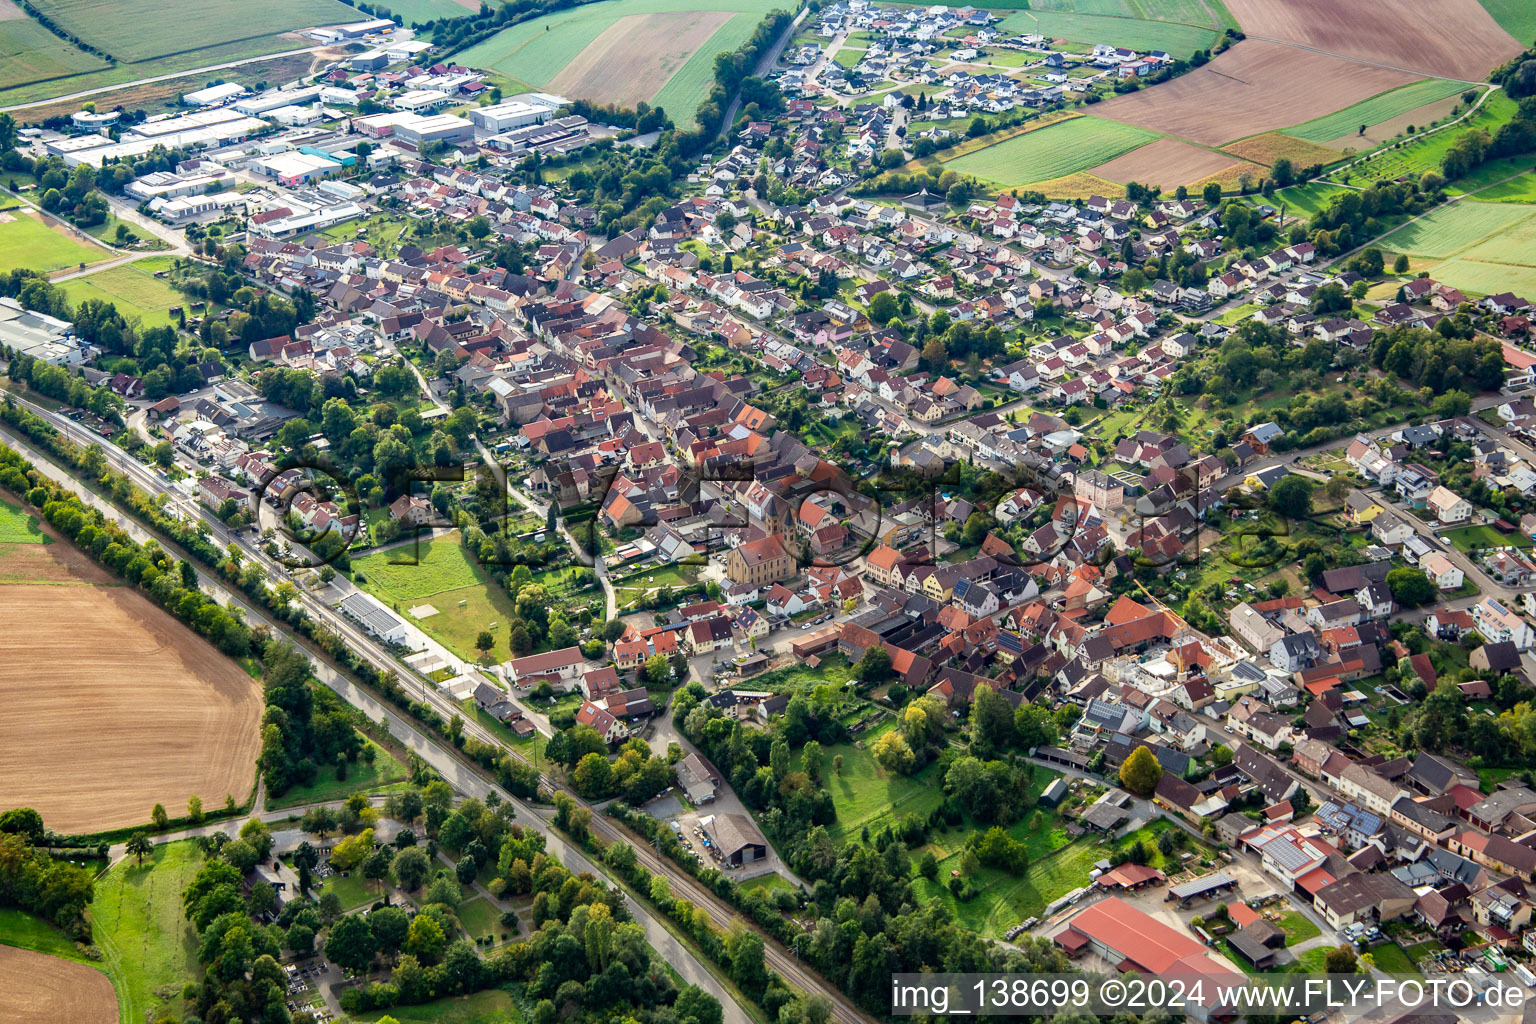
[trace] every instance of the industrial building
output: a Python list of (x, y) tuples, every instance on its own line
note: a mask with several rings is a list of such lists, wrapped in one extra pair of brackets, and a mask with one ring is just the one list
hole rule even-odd
[(302, 88), (273, 90), (254, 96), (239, 100), (230, 108), (237, 112), (250, 115), (261, 115), (268, 111), (288, 106), (312, 103), (320, 97), (322, 86), (311, 86)]
[(323, 156), (310, 152), (285, 152), (258, 158), (251, 162), (250, 168), (253, 173), (275, 179), (283, 185), (296, 186), (336, 173), (342, 166), (340, 161), (327, 155)]
[(75, 366), (86, 362), (87, 348), (73, 336), (72, 324), (45, 314), (25, 309), (15, 299), (0, 296), (0, 345), (22, 354), (56, 366)]
[(406, 143), (418, 146), (433, 142), (454, 142), (471, 140), (474, 136), (474, 127), (471, 121), (456, 116), (440, 114), (426, 117), (419, 117), (407, 122), (395, 124), (393, 135)]
[(106, 136), (92, 135), (55, 139), (44, 144), (47, 152), (61, 157), (69, 167), (85, 164), (100, 166), (106, 161), (142, 156), (158, 145), (174, 150), (198, 150), (242, 140), (271, 127), (266, 121), (226, 108), (221, 108), (146, 121), (124, 130), (116, 143)]
[(196, 107), (204, 107), (215, 106), (237, 97), (248, 91), (238, 83), (223, 83), (192, 92), (183, 94), (181, 100), (184, 105)]
[(502, 103), (470, 110), (469, 116), (482, 131), (493, 134), (543, 122), (557, 109), (557, 105), (552, 105), (542, 99), (530, 102), (526, 96), (519, 96)]
[(187, 161), (175, 172), (151, 172), (124, 186), (124, 192), (137, 199), (146, 201), (158, 198), (169, 199), (203, 194), (215, 189), (234, 186), (236, 180), (235, 175), (226, 168), (208, 161)]
[(436, 111), (451, 102), (451, 98), (445, 91), (417, 89), (403, 93), (392, 100), (393, 106), (398, 110), (412, 113), (423, 114)]

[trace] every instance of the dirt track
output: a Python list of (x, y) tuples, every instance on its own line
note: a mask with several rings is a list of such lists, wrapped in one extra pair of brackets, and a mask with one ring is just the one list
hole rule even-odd
[(106, 975), (84, 964), (8, 946), (0, 946), (0, 1024), (117, 1024), (119, 1016), (116, 995)]
[(1160, 139), (1093, 168), (1088, 172), (1125, 185), (1132, 181), (1147, 185), (1159, 185), (1168, 193), (1180, 185), (1188, 185), (1240, 166), (1246, 166), (1258, 176), (1265, 170), (1255, 165), (1248, 165), (1225, 154), (1211, 151), (1174, 139)]
[(0, 808), (31, 806), (61, 832), (91, 832), (147, 822), (152, 805), (160, 801), (173, 816), (183, 814), (189, 797), (197, 794), (208, 808), (222, 806), (227, 793), (245, 800), (254, 783), (262, 699), (259, 682), (129, 586), (117, 585), (64, 540), (47, 545), (0, 545), (0, 580), (29, 575), (34, 584), (0, 583), (0, 707)]
[(1403, 72), (1252, 38), (1239, 42), (1205, 66), (1163, 84), (1108, 100), (1094, 107), (1095, 114), (1216, 146), (1261, 132), (1288, 127), (1319, 117), (1416, 79)]
[(557, 94), (631, 106), (638, 100), (651, 100), (734, 13), (718, 11), (694, 11), (626, 16), (615, 21), (549, 82), (548, 88)]
[(1432, 75), (1480, 82), (1492, 68), (1520, 51), (1521, 47), (1475, 0), (1330, 0), (1232, 0), (1227, 6), (1247, 35), (1291, 42), (1362, 60), (1379, 62)]

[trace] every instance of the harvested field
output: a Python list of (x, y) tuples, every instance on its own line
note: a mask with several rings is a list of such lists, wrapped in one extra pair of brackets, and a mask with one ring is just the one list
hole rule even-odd
[(87, 965), (23, 949), (0, 945), (0, 977), (7, 980), (0, 988), (0, 1024), (118, 1024), (118, 1005), (113, 986), (105, 974)]
[(549, 82), (549, 88), (557, 94), (586, 98), (599, 103), (630, 105), (638, 98), (653, 98), (689, 59), (733, 14), (721, 11), (694, 11), (630, 15), (617, 19)]
[(262, 701), (260, 684), (233, 662), (130, 587), (119, 585), (69, 543), (55, 536), (53, 544), (0, 544), (0, 580), (12, 581), (0, 585), (0, 699), (7, 711), (0, 719), (0, 807), (32, 806), (60, 832), (93, 832), (143, 823), (156, 801), (178, 814), (192, 794), (219, 806), (227, 793), (243, 801), (254, 783)]
[(1094, 195), (1100, 195), (1109, 198), (1123, 198), (1126, 190), (1122, 184), (1105, 179), (1088, 172), (1079, 172), (1073, 174), (1031, 184), (1031, 190), (1039, 191), (1047, 197), (1053, 199), (1072, 198), (1084, 198)]
[(1251, 38), (1241, 41), (1203, 67), (1158, 86), (1108, 100), (1094, 107), (1095, 114), (1214, 146), (1318, 117), (1413, 80), (1410, 74)]
[(1329, 148), (1276, 132), (1271, 132), (1238, 141), (1223, 147), (1223, 151), (1256, 163), (1267, 169), (1279, 158), (1289, 158), (1297, 169), (1313, 164), (1328, 164), (1338, 159), (1338, 154)]
[[(1474, 0), (1353, 0), (1345, 5), (1334, 0), (1233, 0), (1228, 5), (1250, 38), (1260, 37), (1317, 48), (1328, 53), (1380, 63), (1424, 74), (1476, 82), (1483, 80), (1490, 69), (1521, 51), (1521, 46)], [(1297, 75), (1297, 82), (1307, 82), (1306, 75)]]
[(1157, 185), (1170, 192), (1179, 185), (1186, 185), (1224, 173), (1234, 167), (1245, 167), (1257, 176), (1263, 172), (1263, 168), (1233, 160), (1230, 156), (1166, 137), (1091, 169), (1092, 174), (1121, 183), (1137, 182), (1148, 185)]

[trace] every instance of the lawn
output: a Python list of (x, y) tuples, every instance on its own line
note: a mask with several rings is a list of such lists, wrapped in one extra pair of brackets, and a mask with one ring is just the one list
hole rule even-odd
[(612, 580), (617, 603), (621, 606), (627, 605), (651, 592), (665, 587), (677, 590), (693, 587), (698, 577), (699, 567), (688, 565), (669, 564), (661, 567), (647, 567), (633, 574)]
[(1478, 201), (1516, 203), (1536, 203), (1536, 161), (1529, 155), (1519, 157), (1511, 157), (1489, 162), (1454, 183), (1455, 187), (1471, 193)]
[(738, 888), (769, 897), (779, 892), (795, 893), (799, 891), (796, 886), (774, 871), (740, 882)]
[[(440, 537), (423, 541), (413, 550), (409, 544), (352, 561), (354, 578), (362, 577), (359, 585), (401, 614), (460, 657), (472, 661), (478, 656), (474, 643), (480, 631), (489, 630), (497, 640), (490, 655), (499, 661), (510, 657), (507, 626), (515, 611), (510, 597), (466, 554), (456, 530)], [(428, 604), (438, 612), (419, 619), (410, 615), (409, 609)]]
[(1518, 531), (1505, 535), (1489, 525), (1477, 525), (1444, 531), (1444, 537), (1448, 540), (1460, 551), (1469, 552), (1482, 548), (1511, 546), (1522, 548), (1529, 548), (1533, 546), (1531, 538)]
[(489, 936), (494, 938), (498, 937), (504, 929), (500, 926), (500, 913), (486, 898), (478, 897), (462, 903), (456, 908), (456, 915), (468, 935), (473, 939), (477, 939)]
[(91, 911), (94, 941), (104, 954), (104, 965), (116, 991), (122, 1020), (131, 1023), (157, 1018), (163, 1008), (179, 1019), (179, 994), (184, 983), (196, 977), (197, 936), (182, 914), (182, 892), (203, 864), (203, 856), (194, 841), (157, 845), (141, 867), (132, 857), (122, 860), (97, 881)]
[(79, 952), (75, 942), (47, 921), (22, 911), (11, 908), (0, 908), (0, 945), (9, 945), (79, 962), (95, 964)]
[[(975, 880), (979, 893), (969, 901), (960, 903), (946, 887), (951, 871), (958, 867), (959, 852), (953, 853), (941, 863), (936, 883), (920, 878), (914, 879), (914, 887), (919, 899), (942, 899), (955, 914), (961, 926), (988, 937), (999, 937), (1010, 927), (1030, 917), (1038, 917), (1049, 904), (1070, 892), (1089, 883), (1089, 872), (1098, 860), (1110, 857), (1114, 849), (1144, 840), (1152, 844), (1161, 832), (1178, 826), (1160, 819), (1130, 834), (1112, 845), (1091, 837), (1081, 837), (1043, 856), (1033, 856), (1022, 875), (1016, 876), (999, 869), (982, 867)], [(1162, 859), (1159, 854), (1153, 866)]]
[(1038, 130), (1023, 133), (945, 163), (946, 168), (978, 177), (1006, 188), (1065, 176), (1100, 164), (1157, 138), (1156, 134), (1134, 126), (1092, 117), (1080, 117), (1052, 124)]
[(321, 892), (335, 892), (340, 900), (343, 910), (350, 910), (357, 907), (370, 906), (379, 898), (375, 886), (359, 873), (354, 872), (345, 877), (337, 874), (327, 879), (321, 888)]
[[(1037, 33), (1090, 46), (1100, 42), (1141, 51), (1160, 49), (1179, 57), (1186, 57), (1198, 50), (1206, 49), (1215, 43), (1218, 34), (1211, 29), (1163, 21), (1142, 20), (1133, 15), (1128, 17), (1035, 9), (1031, 4), (1031, 9), (1009, 14), (998, 27), (1004, 35)], [(1202, 16), (1198, 20), (1208, 23), (1208, 18)]]
[(1401, 975), (1418, 975), (1419, 973), (1414, 963), (1400, 946), (1393, 941), (1377, 946), (1371, 947), (1369, 951), (1374, 958), (1377, 967), (1388, 974)]
[(47, 539), (38, 526), (36, 520), (19, 507), (0, 499), (0, 543), (46, 543)]
[(146, 259), (106, 269), (67, 281), (60, 285), (75, 306), (87, 299), (96, 299), (111, 303), (129, 320), (137, 316), (144, 327), (171, 325), (177, 321), (168, 312), (173, 307), (185, 307), (189, 301), (186, 296), (172, 287), (168, 280), (154, 277), (155, 272), (167, 269), (170, 264), (166, 257)]
[(1536, 215), (1535, 211), (1514, 204), (1484, 203), (1466, 199), (1440, 208), (1383, 236), (1378, 242), (1389, 251), (1441, 258), (1451, 257), (1483, 240), (1505, 231)]
[[(198, 5), (194, 18), (190, 10), (152, 0), (32, 0), (32, 6), (66, 31), (127, 63), (308, 27), (359, 21), (359, 12), (338, 0), (266, 0), (258, 5), (235, 0), (206, 0)], [(286, 49), (303, 45), (287, 39)]]
[[(869, 750), (880, 736), (897, 727), (894, 721), (864, 732), (858, 742), (823, 747), (822, 784), (831, 795), (838, 820), (829, 830), (835, 839), (855, 835), (866, 825), (873, 831), (880, 824), (893, 822), (910, 812), (924, 817), (942, 801), (942, 792), (936, 784), (937, 765), (929, 765), (911, 776), (889, 774), (877, 764)], [(841, 773), (833, 772), (833, 763), (836, 756), (844, 758)]]
[(309, 785), (292, 787), (280, 797), (274, 798), (269, 794), (265, 807), (270, 810), (341, 799), (355, 792), (370, 792), (406, 779), (408, 773), (404, 764), (376, 744), (366, 741), (376, 754), (372, 765), (361, 757), (348, 767), (347, 777), (343, 780), (336, 779), (336, 767), (327, 765), (320, 768), (315, 782)]
[(0, 271), (25, 268), (48, 272), (100, 261), (108, 257), (108, 251), (94, 244), (82, 241), (44, 222), (39, 215), (14, 207), (2, 216), (10, 216), (12, 220), (0, 224)]
[(87, 53), (55, 35), (40, 23), (24, 16), (0, 22), (0, 89), (33, 82), (44, 81), (104, 68), (108, 66), (99, 56)]
[(1263, 197), (1262, 202), (1278, 207), (1284, 206), (1288, 217), (1298, 217), (1309, 218), (1316, 213), (1336, 196), (1348, 191), (1341, 187), (1319, 182), (1312, 182), (1307, 184), (1276, 191), (1271, 197)]
[(525, 1024), (528, 1018), (519, 999), (509, 989), (488, 989), (466, 996), (448, 998), (429, 1003), (411, 1006), (400, 1006), (356, 1016), (358, 1021), (375, 1022), (386, 1015), (402, 1024)]
[(867, 49), (854, 48), (845, 46), (838, 49), (832, 59), (839, 65), (848, 69), (856, 67), (866, 54)]
[(1282, 915), (1279, 926), (1285, 933), (1287, 946), (1296, 945), (1316, 937), (1320, 934), (1320, 929), (1305, 915), (1299, 911), (1291, 910)]
[(715, 54), (735, 49), (748, 40), (772, 4), (764, 0), (709, 0), (702, 4), (679, 0), (607, 0), (553, 13), (516, 25), (454, 56), (455, 60), (468, 66), (487, 69), (543, 89), (606, 30), (621, 18), (648, 14), (687, 11), (737, 12), (710, 36), (652, 97), (637, 96), (665, 109), (680, 123), (689, 120), (713, 84)]
[(1427, 79), (1397, 88), (1362, 101), (1339, 111), (1286, 130), (1285, 134), (1314, 142), (1326, 142), (1358, 131), (1360, 125), (1373, 126), (1430, 103), (1469, 88), (1465, 83), (1441, 79)]

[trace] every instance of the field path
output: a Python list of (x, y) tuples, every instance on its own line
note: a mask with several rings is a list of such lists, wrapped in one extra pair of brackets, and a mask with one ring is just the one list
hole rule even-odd
[(14, 111), (47, 106), (104, 93), (113, 92), (138, 86), (187, 77), (201, 76), (209, 72), (223, 70), (274, 59), (321, 51), (331, 47), (323, 45), (316, 45), (195, 68), (184, 71), (142, 78), (133, 81), (103, 86), (41, 100), (0, 107), (0, 112)]

